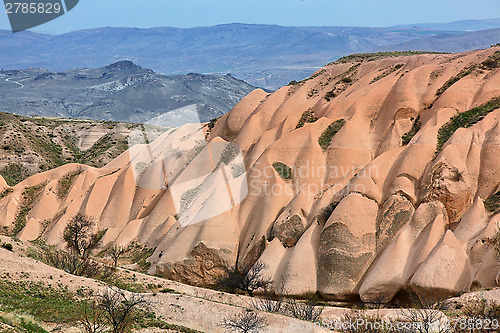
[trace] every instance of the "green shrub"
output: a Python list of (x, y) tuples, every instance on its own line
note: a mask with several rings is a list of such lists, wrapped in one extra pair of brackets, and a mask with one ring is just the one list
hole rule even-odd
[(280, 176), (282, 178), (288, 180), (292, 179), (292, 169), (288, 166), (285, 164), (281, 162), (277, 162), (273, 163), (273, 166), (276, 171)]
[(422, 124), (421, 123), (419, 119), (419, 116), (417, 116), (409, 132), (405, 133), (402, 137), (402, 142), (404, 146), (408, 145), (408, 144), (414, 136), (420, 129)]
[(500, 62), (500, 51), (496, 51), (493, 55), (487, 58), (486, 60), (481, 63), (481, 68), (485, 69), (486, 70), (491, 70), (499, 67), (500, 65), (499, 60)]
[(387, 52), (369, 53), (365, 53), (355, 54), (342, 57), (333, 63), (343, 63), (367, 61), (372, 61), (387, 58), (416, 55), (425, 54), (443, 54), (443, 52), (439, 52), (417, 51), (396, 51), (392, 52)]
[(325, 99), (329, 102), (334, 98), (336, 97), (335, 90), (335, 89), (328, 91), (325, 95)]
[(78, 175), (79, 175), (83, 172), (83, 168), (74, 172), (71, 172), (67, 174), (58, 181), (57, 194), (60, 199), (64, 199), (66, 197), (70, 190), (74, 182)]
[(296, 129), (303, 127), (305, 123), (313, 123), (318, 120), (318, 117), (316, 117), (311, 109), (309, 109), (303, 113), (297, 125), (296, 124)]
[(6, 197), (12, 193), (13, 193), (13, 188), (9, 188), (11, 187), (7, 188), (0, 193), (0, 199), (2, 199)]
[(15, 236), (24, 228), (27, 222), (27, 216), (31, 209), (34, 201), (38, 195), (40, 195), (43, 190), (45, 183), (41, 183), (41, 184), (29, 187), (24, 190), (22, 194), (22, 201), (15, 219), (14, 222), (14, 228), (11, 235)]
[(487, 211), (490, 212), (496, 213), (500, 211), (500, 191), (498, 191), (492, 196), (486, 200), (484, 201), (484, 205)]
[(486, 115), (500, 107), (500, 99), (496, 98), (482, 105), (461, 113), (453, 117), (445, 124), (439, 129), (438, 133), (438, 137), (436, 155), (441, 151), (444, 145), (457, 129), (462, 128), (466, 128), (470, 127), (483, 119)]
[(345, 123), (345, 119), (339, 119), (334, 122), (330, 125), (325, 130), (321, 135), (319, 138), (318, 142), (322, 149), (325, 150), (328, 148), (335, 134), (343, 127)]
[(13, 252), (13, 245), (9, 243), (3, 243), (2, 242), (1, 247), (9, 251)]
[(19, 163), (10, 163), (0, 170), (0, 173), (6, 182), (10, 186), (14, 186), (20, 182), (27, 178), (32, 174), (29, 169), (25, 167)]
[(398, 70), (405, 66), (403, 65), (405, 64), (398, 64), (386, 70), (383, 73), (372, 80), (371, 83), (373, 83), (384, 78)]
[(436, 92), (436, 98), (440, 97), (445, 91), (457, 82), (463, 78), (471, 74), (476, 67), (476, 64), (465, 68), (456, 75), (447, 80), (442, 87), (439, 88)]

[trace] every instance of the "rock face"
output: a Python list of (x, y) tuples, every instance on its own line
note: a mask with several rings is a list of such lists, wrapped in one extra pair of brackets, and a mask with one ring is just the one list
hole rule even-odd
[[(83, 167), (64, 198), (56, 194), (59, 180), (82, 166), (69, 165), (33, 176), (3, 194), (0, 203), (0, 225), (26, 239), (43, 236), (48, 243), (62, 246), (62, 232), (69, 219), (80, 211), (96, 218), (99, 229), (106, 229), (103, 247), (114, 243), (125, 244), (135, 241), (156, 249), (151, 258), (151, 272), (184, 282), (202, 285), (213, 283), (227, 265), (253, 266), (258, 259), (267, 264), (265, 274), (273, 279), (274, 286), (295, 294), (318, 292), (330, 299), (361, 299), (368, 302), (388, 302), (402, 290), (440, 297), (474, 289), (498, 286), (500, 265), (495, 256), (493, 240), (497, 232), (500, 180), (500, 68), (490, 65), (500, 60), (500, 47), (461, 54), (440, 54), (386, 57), (379, 55), (348, 58), (326, 66), (306, 81), (284, 87), (270, 95), (256, 89), (213, 126), (193, 124), (169, 131), (151, 143), (141, 141), (104, 168)], [(23, 206), (32, 207), (27, 215), (21, 215)]]

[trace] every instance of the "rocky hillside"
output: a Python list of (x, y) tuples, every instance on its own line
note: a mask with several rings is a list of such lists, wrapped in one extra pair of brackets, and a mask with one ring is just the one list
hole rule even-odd
[(241, 98), (251, 91), (254, 87), (229, 75), (210, 75), (194, 74), (171, 76), (165, 76), (134, 64), (130, 61), (120, 61), (104, 67), (76, 69), (63, 72), (54, 72), (39, 68), (32, 68), (21, 70), (0, 71), (0, 111), (29, 116), (76, 118), (143, 123), (148, 122), (166, 126), (178, 126), (190, 122), (207, 121), (229, 112)]
[[(0, 112), (0, 175), (6, 180), (9, 185), (14, 185), (31, 175), (54, 168), (61, 165), (74, 162), (88, 165), (101, 168), (128, 149), (128, 137), (135, 127), (139, 125), (106, 121), (31, 117), (24, 117)], [(160, 127), (149, 126), (148, 128), (157, 136), (167, 130)]]
[[(230, 113), (204, 127), (194, 124), (168, 131), (151, 144), (148, 131), (131, 133), (137, 145), (101, 169), (71, 164), (33, 176), (11, 189), (4, 185), (0, 203), (0, 224), (6, 232), (27, 240), (42, 236), (50, 244), (61, 245), (63, 228), (78, 211), (95, 217), (99, 228), (107, 230), (102, 243), (123, 245), (136, 241), (156, 249), (151, 258), (151, 272), (184, 282), (201, 285), (213, 283), (227, 265), (253, 265), (259, 260), (267, 265), (266, 274), (272, 278), (276, 287), (296, 295), (317, 292), (328, 299), (387, 302), (411, 290), (425, 295), (447, 296), (474, 289), (498, 286), (500, 282), (500, 263), (495, 257), (494, 240), (498, 232), (500, 197), (499, 141), (500, 133), (500, 47), (460, 54), (366, 54), (347, 57), (328, 65), (306, 80), (286, 86), (271, 94), (256, 90), (247, 95)], [(61, 183), (69, 190), (60, 194)]]

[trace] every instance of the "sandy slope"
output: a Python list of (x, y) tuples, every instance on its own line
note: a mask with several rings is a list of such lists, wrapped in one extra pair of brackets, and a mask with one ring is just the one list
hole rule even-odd
[[(317, 291), (327, 298), (343, 300), (389, 301), (401, 290), (411, 290), (434, 295), (447, 296), (479, 288), (496, 287), (500, 281), (500, 264), (494, 257), (493, 241), (499, 216), (487, 211), (484, 204), (500, 189), (498, 108), (474, 124), (456, 130), (436, 156), (438, 131), (456, 115), (500, 97), (500, 72), (497, 67), (484, 65), (483, 61), (496, 61), (500, 48), (493, 48), (461, 54), (430, 54), (374, 59), (353, 58), (328, 65), (304, 82), (284, 87), (270, 95), (260, 90), (250, 93), (228, 114), (219, 119), (210, 132), (208, 146), (205, 139), (207, 129), (194, 124), (167, 132), (151, 144), (136, 145), (102, 169), (85, 167), (65, 197), (58, 197), (55, 192), (60, 178), (77, 169), (79, 165), (68, 165), (30, 178), (18, 185), (0, 201), (0, 225), (12, 229), (20, 206), (29, 203), (26, 225), (17, 235), (22, 239), (33, 239), (42, 234), (48, 243), (60, 245), (62, 232), (69, 219), (79, 211), (95, 217), (100, 229), (107, 229), (104, 244), (138, 242), (157, 249), (150, 260), (153, 264), (151, 271), (182, 282), (202, 285), (212, 283), (228, 264), (253, 265), (259, 258), (268, 264), (267, 273), (277, 285), (296, 295)], [(43, 184), (30, 203), (23, 195), (24, 189)], [(403, 138), (419, 120), (421, 125), (407, 145), (403, 145)], [(326, 135), (329, 126), (341, 128), (332, 138)], [(307, 113), (315, 117), (301, 127), (297, 126)], [(277, 164), (290, 168), (291, 175), (278, 171)]]

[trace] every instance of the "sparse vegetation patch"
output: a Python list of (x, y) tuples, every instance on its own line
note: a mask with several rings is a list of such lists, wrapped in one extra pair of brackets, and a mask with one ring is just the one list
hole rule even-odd
[(297, 125), (296, 124), (296, 129), (303, 127), (305, 123), (313, 123), (318, 120), (318, 116), (317, 118), (311, 108), (303, 113)]
[(372, 80), (371, 83), (373, 83), (386, 77), (404, 67), (404, 64), (398, 64), (385, 70), (383, 73)]
[(74, 172), (71, 172), (67, 174), (58, 181), (57, 193), (58, 197), (62, 199), (66, 197), (70, 190), (74, 182), (78, 175), (79, 175), (83, 172), (83, 168)]
[(444, 145), (457, 129), (462, 128), (467, 128), (472, 126), (483, 119), (487, 115), (500, 107), (500, 99), (496, 98), (482, 105), (461, 113), (453, 117), (445, 124), (439, 129), (438, 133), (438, 137), (436, 155), (441, 151)]
[(369, 53), (365, 53), (355, 54), (342, 57), (333, 63), (343, 63), (368, 61), (372, 61), (387, 58), (391, 58), (395, 57), (415, 55), (426, 54), (443, 54), (443, 52), (437, 52), (415, 51), (396, 51), (392, 52), (387, 52)]
[(31, 175), (30, 170), (22, 165), (21, 163), (15, 163), (10, 163), (0, 170), (1, 175), (9, 186), (14, 186)]
[(338, 120), (337, 120), (327, 127), (327, 128), (321, 135), (318, 140), (319, 144), (323, 150), (326, 150), (329, 146), (333, 138), (338, 131), (343, 127), (345, 123), (345, 119), (340, 119)]
[(42, 192), (44, 187), (45, 187), (45, 183), (41, 183), (41, 184), (29, 187), (24, 190), (22, 194), (22, 202), (19, 209), (14, 222), (14, 227), (12, 231), (12, 235), (15, 236), (24, 228), (27, 222), (27, 216), (31, 209), (34, 201), (38, 195)]
[(284, 163), (280, 162), (276, 162), (272, 164), (277, 173), (279, 174), (281, 178), (288, 180), (292, 179), (292, 169)]
[(402, 142), (404, 146), (408, 145), (408, 144), (415, 135), (420, 129), (422, 124), (421, 123), (419, 119), (419, 116), (417, 116), (409, 132), (405, 133), (402, 137)]
[(436, 99), (442, 95), (445, 91), (457, 82), (463, 78), (469, 75), (473, 72), (476, 67), (476, 65), (474, 64), (461, 70), (458, 74), (452, 77), (445, 82), (442, 87), (439, 88), (436, 92)]

